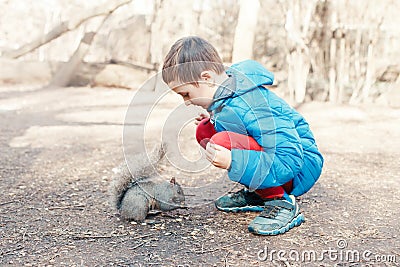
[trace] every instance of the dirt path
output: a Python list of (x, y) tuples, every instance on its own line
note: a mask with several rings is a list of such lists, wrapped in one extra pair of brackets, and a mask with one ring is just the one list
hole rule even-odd
[[(177, 173), (183, 184), (192, 188), (188, 197), (191, 208), (151, 216), (143, 225), (121, 221), (109, 205), (107, 191), (113, 168), (123, 159), (121, 136), (125, 112), (133, 93), (123, 90), (72, 88), (47, 91), (10, 88), (0, 88), (0, 147), (1, 151), (0, 162), (0, 265), (109, 266), (290, 266), (348, 266), (357, 261), (361, 266), (396, 266), (400, 264), (399, 212), (400, 200), (399, 190), (400, 126), (400, 110), (372, 107), (352, 107), (313, 103), (302, 106), (301, 111), (310, 123), (326, 161), (323, 174), (316, 186), (299, 200), (307, 222), (282, 236), (268, 237), (255, 236), (247, 232), (247, 224), (257, 215), (253, 213), (229, 214), (216, 211), (212, 204), (213, 198), (226, 192), (233, 185), (216, 169), (210, 170), (208, 175), (190, 177)], [(182, 135), (187, 144), (194, 142), (190, 129)], [(200, 181), (217, 186), (193, 188)]]

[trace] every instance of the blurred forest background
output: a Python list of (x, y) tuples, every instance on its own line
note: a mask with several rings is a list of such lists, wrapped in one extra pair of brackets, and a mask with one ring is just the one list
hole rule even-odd
[[(292, 103), (300, 103), (314, 100), (338, 103), (373, 103), (400, 107), (400, 15), (400, 0), (306, 0), (207, 0), (203, 1), (155, 0), (107, 0), (89, 1), (67, 0), (0, 0), (0, 7), (3, 12), (0, 18), (0, 85), (25, 84), (57, 87), (72, 86), (106, 86), (136, 89), (148, 78), (159, 71), (165, 54), (178, 38), (189, 35), (198, 35), (208, 40), (217, 48), (226, 64), (249, 58), (259, 61), (276, 75), (275, 90)], [(156, 82), (150, 90), (154, 90), (161, 84)]]

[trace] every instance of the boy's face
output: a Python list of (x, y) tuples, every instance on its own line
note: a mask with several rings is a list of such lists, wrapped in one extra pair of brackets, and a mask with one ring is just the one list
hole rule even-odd
[(201, 106), (202, 108), (206, 109), (211, 105), (216, 89), (215, 85), (210, 87), (207, 83), (203, 82), (199, 82), (197, 87), (193, 84), (188, 83), (184, 84), (177, 82), (173, 81), (167, 85), (177, 94), (181, 95), (187, 106), (192, 104), (197, 106)]

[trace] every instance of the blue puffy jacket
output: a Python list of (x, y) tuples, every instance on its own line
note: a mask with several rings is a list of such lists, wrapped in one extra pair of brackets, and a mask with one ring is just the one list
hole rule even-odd
[(315, 183), (321, 174), (323, 163), (323, 158), (318, 149), (308, 124), (300, 114), (288, 105), (285, 101), (263, 86), (273, 84), (273, 74), (267, 70), (260, 64), (250, 59), (233, 65), (226, 71), (233, 81), (231, 93), (227, 93), (220, 87), (215, 96), (213, 102), (208, 109), (213, 113), (212, 121), (217, 132), (229, 131), (252, 136), (263, 149), (263, 151), (232, 149), (232, 162), (228, 174), (231, 180), (243, 184), (252, 190), (268, 188), (282, 185), (293, 179), (293, 190), (291, 194), (298, 196), (308, 191)]

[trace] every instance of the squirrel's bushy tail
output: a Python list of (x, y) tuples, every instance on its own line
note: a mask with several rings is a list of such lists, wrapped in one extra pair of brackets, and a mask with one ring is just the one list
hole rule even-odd
[(124, 196), (127, 191), (134, 183), (147, 178), (151, 176), (156, 173), (156, 168), (160, 160), (165, 156), (166, 150), (166, 143), (160, 143), (149, 153), (144, 152), (124, 159), (126, 160), (117, 167), (113, 169), (114, 174), (112, 177), (109, 191), (110, 191), (112, 205), (118, 209), (120, 208), (121, 202)]

